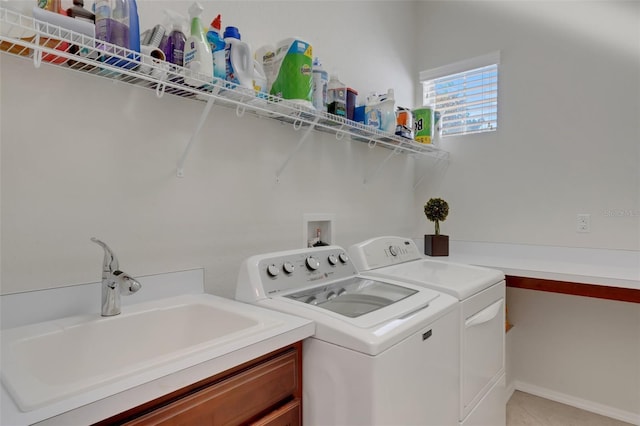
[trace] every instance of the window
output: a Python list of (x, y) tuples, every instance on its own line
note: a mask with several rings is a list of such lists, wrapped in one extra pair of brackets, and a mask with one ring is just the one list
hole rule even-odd
[(500, 56), (498, 51), (490, 54), (430, 70), (421, 72), (420, 79), (423, 86), (423, 103), (431, 106), (441, 115), (437, 126), (442, 136), (466, 134), (490, 131), (496, 131), (498, 123), (498, 67)]

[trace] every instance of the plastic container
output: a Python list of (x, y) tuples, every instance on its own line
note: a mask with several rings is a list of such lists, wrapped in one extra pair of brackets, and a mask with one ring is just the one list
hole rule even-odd
[(173, 10), (165, 9), (166, 18), (170, 29), (166, 39), (160, 46), (165, 55), (166, 61), (172, 64), (180, 66), (184, 66), (184, 47), (186, 42), (185, 27), (186, 18)]
[(396, 119), (394, 108), (395, 102), (393, 89), (389, 89), (387, 93), (382, 95), (372, 94), (367, 97), (365, 108), (365, 123), (382, 131), (391, 133), (395, 133)]
[(91, 23), (95, 23), (95, 14), (88, 10), (84, 8), (84, 0), (73, 0), (73, 6), (66, 10), (67, 16), (77, 19), (83, 20)]
[(323, 69), (321, 64), (317, 57), (313, 60), (313, 102), (313, 106), (319, 111), (327, 111), (327, 96), (329, 77), (328, 72)]
[(185, 44), (184, 58), (185, 76), (184, 82), (188, 85), (198, 87), (211, 83), (213, 80), (213, 61), (211, 47), (206, 36), (199, 16), (204, 9), (200, 3), (194, 2), (189, 9), (191, 20), (191, 33)]
[(207, 39), (211, 47), (213, 66), (213, 74), (216, 79), (225, 80), (226, 74), (225, 48), (226, 44), (220, 35), (221, 29), (221, 16), (219, 13), (215, 19), (211, 22), (209, 31), (207, 33)]
[(398, 107), (396, 113), (396, 125), (395, 134), (404, 138), (413, 139), (414, 129), (414, 125), (412, 112), (410, 109), (402, 107)]
[(434, 132), (434, 112), (432, 106), (425, 106), (413, 110), (414, 126), (414, 138), (416, 142), (427, 144), (431, 144)]
[(252, 89), (253, 87), (254, 64), (249, 45), (241, 40), (241, 36), (237, 27), (229, 26), (225, 28), (224, 36), (224, 40), (226, 44), (225, 50), (226, 74), (225, 80), (231, 83), (244, 87)]
[(351, 88), (347, 88), (346, 111), (346, 117), (350, 120), (354, 120), (356, 103), (358, 93), (355, 89)]
[(327, 110), (331, 114), (346, 118), (347, 102), (347, 88), (345, 84), (341, 82), (336, 74), (332, 74), (328, 83), (328, 90), (327, 101), (328, 105)]
[[(137, 52), (128, 56), (139, 62), (140, 42), (140, 38), (139, 23), (137, 11), (137, 5), (135, 0), (96, 0), (95, 5), (95, 25), (96, 39)], [(103, 60), (108, 64), (128, 68), (132, 68), (138, 65), (136, 62), (127, 61), (115, 56), (111, 56), (107, 54), (103, 56)], [(98, 47), (106, 52), (118, 54), (122, 56), (121, 52), (113, 52), (113, 49), (109, 46), (98, 44)]]

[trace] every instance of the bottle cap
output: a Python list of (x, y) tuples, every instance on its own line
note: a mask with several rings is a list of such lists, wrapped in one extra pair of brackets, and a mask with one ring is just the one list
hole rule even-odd
[(235, 38), (239, 40), (241, 39), (241, 36), (239, 31), (237, 27), (229, 26), (225, 29), (223, 38)]
[(219, 34), (221, 27), (221, 16), (219, 13), (216, 18), (210, 24), (213, 29), (218, 31)]

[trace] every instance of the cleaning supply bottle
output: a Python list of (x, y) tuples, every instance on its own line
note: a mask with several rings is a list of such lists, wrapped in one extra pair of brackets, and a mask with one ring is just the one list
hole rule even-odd
[(329, 79), (328, 74), (323, 68), (317, 57), (313, 61), (312, 69), (313, 77), (313, 106), (319, 111), (327, 111), (327, 99), (328, 83)]
[[(96, 0), (95, 5), (95, 11), (96, 39), (134, 51), (131, 59), (139, 60), (140, 45), (139, 32), (139, 24), (137, 12), (137, 6), (135, 0)], [(115, 56), (105, 55), (104, 60), (109, 64), (127, 68), (137, 67), (137, 63), (123, 60)], [(105, 52), (118, 54), (109, 46), (97, 44)]]
[(213, 74), (216, 79), (225, 80), (226, 74), (225, 48), (226, 44), (220, 35), (221, 27), (221, 16), (219, 13), (215, 19), (211, 22), (209, 31), (207, 33), (207, 40), (210, 42), (213, 61)]
[(208, 42), (199, 16), (204, 9), (200, 3), (194, 2), (189, 9), (191, 20), (191, 35), (186, 41), (184, 53), (184, 67), (187, 68), (184, 82), (188, 85), (197, 87), (213, 82), (213, 62), (211, 48)]
[(249, 45), (241, 40), (241, 36), (237, 27), (229, 26), (225, 28), (224, 36), (224, 40), (226, 44), (225, 50), (226, 74), (226, 81), (247, 88), (253, 89), (253, 81), (254, 63), (251, 55), (251, 51)]
[(328, 106), (327, 108), (329, 113), (345, 118), (346, 118), (347, 86), (339, 80), (337, 74), (332, 74), (328, 83), (328, 89), (327, 100)]
[(374, 93), (371, 94), (367, 97), (365, 109), (365, 124), (386, 132), (395, 133), (396, 118), (394, 109), (395, 103), (393, 89), (389, 89), (387, 93), (379, 95)]
[[(93, 25), (93, 33), (95, 39), (95, 14), (84, 8), (84, 0), (73, 0), (73, 6), (66, 10), (67, 16)], [(98, 57), (97, 53), (91, 49), (85, 48), (74, 44), (69, 48), (69, 52), (75, 54), (93, 59)], [(69, 66), (74, 66), (77, 62), (73, 60), (68, 61)], [(87, 65), (88, 68), (93, 66)]]
[(165, 54), (166, 61), (172, 64), (183, 67), (184, 63), (184, 50), (186, 39), (184, 28), (186, 20), (184, 16), (170, 9), (165, 9), (165, 13), (170, 24), (169, 26), (171, 29), (168, 35), (168, 38), (162, 49)]
[[(135, 52), (131, 57), (139, 62), (141, 58), (140, 55), (141, 47), (140, 40), (140, 36), (139, 17), (137, 9), (137, 4), (136, 0), (128, 0), (129, 8), (129, 49)], [(132, 62), (131, 66), (127, 66), (127, 68), (133, 68), (138, 65)]]
[(88, 22), (95, 23), (95, 14), (84, 8), (84, 0), (73, 0), (73, 6), (66, 10), (67, 16), (77, 19), (84, 20)]

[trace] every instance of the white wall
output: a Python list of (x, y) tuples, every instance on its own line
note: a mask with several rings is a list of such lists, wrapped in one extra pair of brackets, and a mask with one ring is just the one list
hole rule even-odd
[[(293, 149), (302, 133), (277, 122), (253, 117), (237, 118), (234, 111), (215, 107), (186, 163), (185, 179), (175, 177), (175, 165), (205, 104), (166, 96), (158, 100), (153, 92), (45, 65), (36, 70), (30, 61), (1, 55), (1, 173), (2, 294), (99, 280), (102, 251), (88, 239), (93, 235), (109, 243), (119, 257), (121, 268), (134, 276), (204, 266), (207, 291), (232, 297), (240, 261), (253, 253), (301, 247), (304, 213), (334, 213), (336, 243), (345, 246), (379, 233), (409, 235), (412, 229), (413, 160), (397, 155), (368, 185), (362, 182), (390, 152), (380, 147), (372, 150), (360, 142), (338, 141), (332, 136), (315, 132), (276, 183), (275, 172)], [(223, 12), (223, 25), (237, 24), (246, 40), (274, 41), (292, 35), (309, 36), (327, 67), (339, 66), (342, 80), (363, 91), (395, 87), (398, 98), (412, 99), (414, 88), (408, 68), (413, 56), (410, 33), (393, 32), (381, 39), (379, 26), (400, 27), (414, 16), (415, 5), (409, 3), (353, 2), (328, 6), (324, 3), (211, 2), (205, 2), (205, 17)], [(376, 43), (344, 42), (347, 32), (328, 22), (336, 6), (350, 19), (351, 34)], [(142, 1), (139, 6), (143, 29), (154, 24), (153, 13), (160, 17), (161, 2)], [(172, 7), (186, 9), (190, 2), (175, 2)], [(378, 53), (381, 48), (393, 54), (385, 60)]]
[[(431, 196), (441, 196), (450, 203), (450, 214), (441, 230), (454, 239), (461, 240), (640, 250), (640, 62), (640, 2), (528, 2), (420, 2), (421, 23), (418, 30), (418, 70), (425, 70), (497, 50), (501, 51), (498, 130), (490, 133), (442, 139), (442, 147), (451, 153), (450, 167), (429, 174), (416, 193), (416, 236), (434, 231), (422, 213), (422, 206)], [(591, 234), (576, 233), (577, 213), (591, 213)]]
[[(416, 191), (416, 237), (434, 230), (422, 213), (422, 206), (430, 197), (441, 196), (450, 203), (450, 215), (440, 228), (453, 239), (461, 240), (636, 250), (640, 249), (640, 19), (640, 2), (484, 2), (420, 2), (421, 23), (418, 29), (418, 71), (425, 70), (497, 50), (501, 51), (499, 94), (499, 129), (495, 132), (443, 139), (442, 147), (451, 153), (449, 165), (431, 170)], [(637, 422), (640, 415), (640, 305), (510, 288), (508, 294), (509, 317), (515, 326), (509, 334), (509, 381), (529, 392)], [(591, 213), (591, 234), (575, 233), (577, 213)]]

